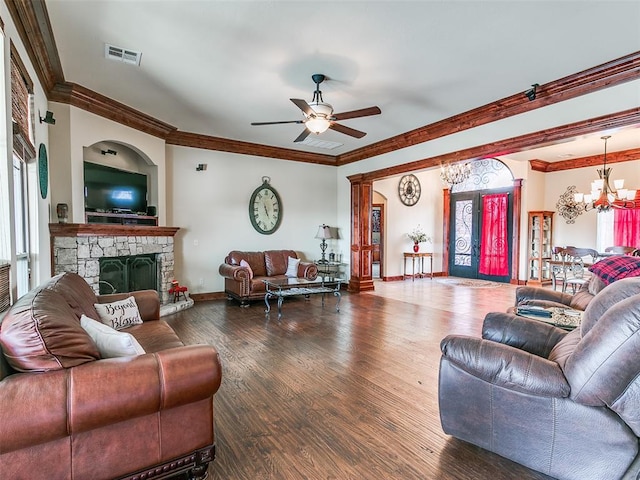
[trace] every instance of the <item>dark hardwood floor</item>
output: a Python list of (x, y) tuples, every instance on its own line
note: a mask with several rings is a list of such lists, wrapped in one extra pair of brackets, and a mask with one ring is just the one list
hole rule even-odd
[(264, 304), (256, 301), (250, 308), (240, 308), (236, 302), (219, 301), (199, 302), (191, 309), (165, 317), (187, 344), (206, 343), (218, 348), (223, 366), (223, 382), (215, 398), (217, 457), (209, 469), (212, 479), (360, 479), (420, 479), (465, 480), (550, 479), (515, 463), (444, 434), (440, 426), (437, 395), (440, 340), (449, 333), (479, 335), (484, 314), (490, 311), (503, 311), (513, 303), (514, 287), (506, 284), (483, 289), (451, 285), (439, 279), (422, 279), (414, 281), (376, 283), (376, 291), (351, 295), (343, 293), (340, 313), (335, 312), (335, 299), (329, 296), (323, 309), (320, 297), (285, 299), (281, 321), (273, 309), (270, 318), (265, 317)]

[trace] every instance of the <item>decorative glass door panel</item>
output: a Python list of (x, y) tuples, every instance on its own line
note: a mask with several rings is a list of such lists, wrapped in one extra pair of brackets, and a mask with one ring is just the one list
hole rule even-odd
[(451, 213), (452, 217), (451, 225), (453, 226), (451, 264), (449, 270), (451, 275), (469, 278), (475, 278), (477, 274), (477, 239), (478, 235), (477, 194), (458, 194), (453, 201)]

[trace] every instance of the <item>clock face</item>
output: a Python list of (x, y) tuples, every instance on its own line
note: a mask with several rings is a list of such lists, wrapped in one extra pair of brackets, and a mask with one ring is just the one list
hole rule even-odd
[(253, 192), (249, 205), (249, 215), (253, 226), (260, 234), (273, 234), (278, 228), (281, 221), (281, 202), (278, 193), (269, 185), (265, 182)]
[(400, 180), (398, 188), (399, 195), (400, 199), (404, 205), (411, 206), (415, 205), (418, 201), (420, 197), (421, 192), (421, 188), (420, 183), (416, 176), (410, 174), (408, 175), (404, 175)]

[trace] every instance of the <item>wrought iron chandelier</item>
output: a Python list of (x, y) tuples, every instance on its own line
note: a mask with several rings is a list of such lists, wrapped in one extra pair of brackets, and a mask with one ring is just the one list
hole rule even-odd
[(469, 176), (471, 172), (471, 162), (465, 163), (447, 163), (441, 165), (441, 171), (440, 175), (442, 180), (450, 186), (464, 182)]
[(607, 212), (610, 208), (631, 209), (636, 208), (636, 190), (629, 190), (624, 188), (624, 179), (613, 181), (614, 185), (613, 189), (609, 183), (611, 168), (607, 168), (606, 158), (607, 150), (607, 142), (610, 136), (602, 136), (605, 143), (604, 151), (603, 168), (597, 170), (599, 178), (591, 183), (591, 193), (587, 194), (579, 193), (574, 193), (574, 198), (575, 202), (583, 207), (585, 211), (594, 209), (598, 212)]

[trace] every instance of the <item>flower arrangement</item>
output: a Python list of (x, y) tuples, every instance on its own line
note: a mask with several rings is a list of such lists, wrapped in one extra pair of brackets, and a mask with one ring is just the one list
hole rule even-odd
[(430, 243), (431, 239), (422, 229), (420, 225), (419, 225), (406, 235), (415, 243), (420, 243), (425, 242)]

